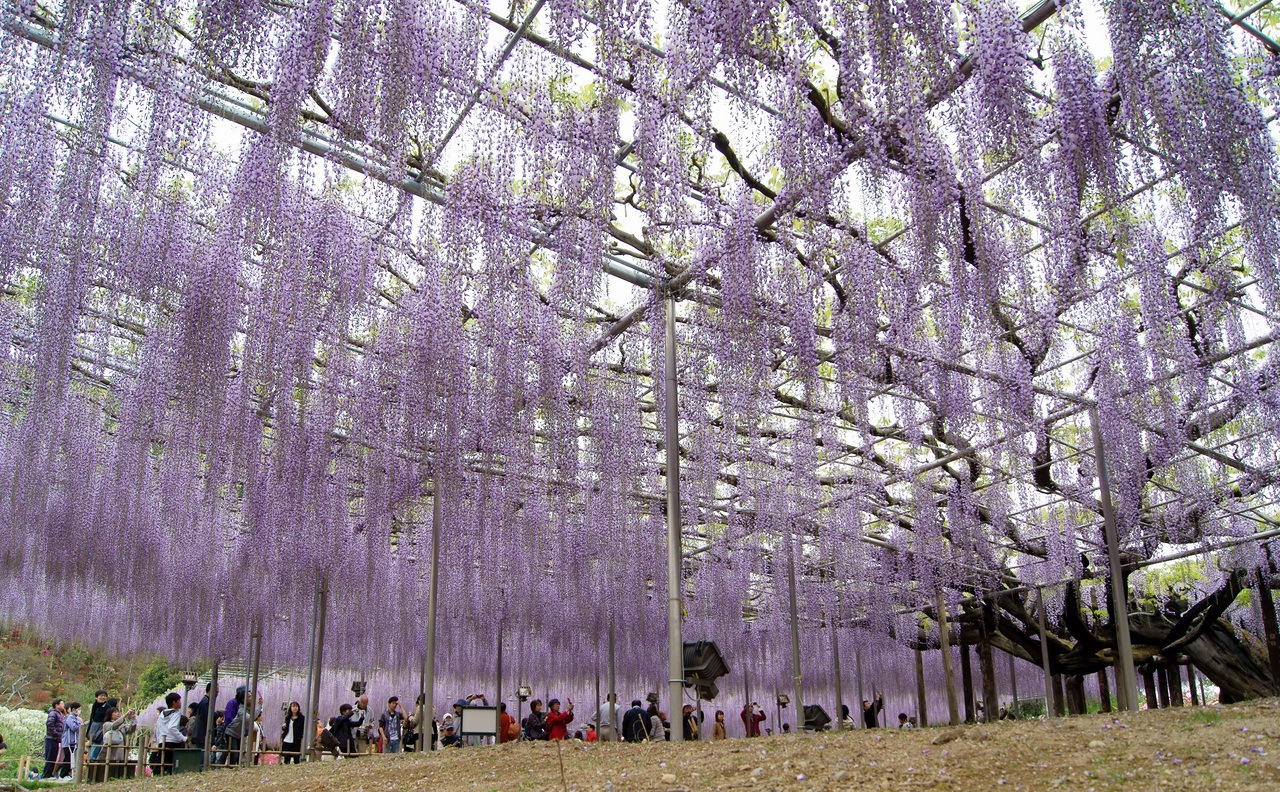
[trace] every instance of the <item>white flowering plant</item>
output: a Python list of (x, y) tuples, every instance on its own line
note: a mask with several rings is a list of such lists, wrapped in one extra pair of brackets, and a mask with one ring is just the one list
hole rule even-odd
[(11, 766), (23, 754), (39, 758), (42, 754), (47, 714), (41, 710), (23, 708), (11, 709), (0, 706), (0, 732), (7, 746), (7, 750), (0, 758), (0, 764)]

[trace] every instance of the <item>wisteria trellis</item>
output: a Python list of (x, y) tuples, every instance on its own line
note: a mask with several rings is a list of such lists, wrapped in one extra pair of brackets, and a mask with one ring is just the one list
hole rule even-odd
[[(182, 658), (245, 655), (250, 623), (264, 623), (264, 653), (276, 662), (305, 663), (312, 587), (319, 574), (332, 589), (326, 655), (334, 664), (414, 670), (424, 653), (425, 549), (435, 478), (447, 481), (438, 668), (443, 679), (474, 679), (501, 629), (523, 678), (580, 681), (598, 670), (608, 621), (617, 620), (622, 678), (651, 687), (664, 678), (662, 294), (678, 289), (686, 636), (715, 638), (731, 657), (759, 657), (761, 687), (792, 676), (774, 552), (796, 537), (801, 625), (814, 642), (811, 679), (826, 680), (822, 625), (835, 618), (850, 645), (903, 635), (903, 613), (997, 589), (1106, 574), (1086, 407), (1096, 403), (1109, 455), (1127, 558), (1147, 561), (1164, 545), (1214, 544), (1276, 527), (1280, 220), (1272, 126), (1277, 47), (1215, 2), (936, 0), (550, 0), (538, 3), (106, 0), (35, 3), (5, 2), (0, 47), (0, 326), (9, 342), (1, 363), (0, 613), (121, 650), (158, 649)], [(1275, 566), (1260, 542), (1244, 546), (1213, 575)]]

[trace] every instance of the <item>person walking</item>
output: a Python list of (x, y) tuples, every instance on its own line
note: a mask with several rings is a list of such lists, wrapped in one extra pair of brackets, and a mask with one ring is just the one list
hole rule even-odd
[(568, 725), (573, 719), (573, 712), (574, 706), (572, 700), (568, 699), (568, 708), (565, 712), (560, 711), (561, 702), (557, 699), (552, 699), (549, 703), (550, 712), (546, 715), (546, 721), (548, 732), (548, 739), (555, 740), (563, 740), (568, 738)]
[(53, 778), (59, 764), (62, 740), (66, 727), (66, 709), (62, 699), (55, 699), (47, 714), (46, 723), (46, 732), (44, 744), (44, 766), (40, 778), (45, 779)]
[(636, 743), (644, 741), (648, 735), (648, 717), (639, 700), (632, 700), (630, 709), (624, 714), (622, 724), (622, 736), (627, 742)]
[(294, 701), (289, 704), (289, 709), (285, 716), (281, 731), (281, 764), (299, 763), (306, 733), (305, 729), (306, 719), (302, 713), (299, 702)]
[(593, 718), (597, 731), (599, 741), (604, 742), (616, 741), (620, 739), (619, 733), (622, 725), (623, 714), (617, 703), (617, 697), (615, 693), (609, 693), (606, 702), (599, 707)]
[(725, 740), (727, 735), (724, 712), (718, 709), (715, 714), (715, 719), (713, 723), (712, 741)]
[(542, 702), (539, 698), (531, 702), (529, 715), (526, 720), (525, 737), (530, 740), (548, 740), (548, 732), (547, 715), (542, 712)]
[(186, 736), (181, 730), (181, 720), (183, 716), (181, 704), (182, 696), (176, 692), (170, 692), (165, 697), (163, 706), (157, 708), (158, 715), (155, 730), (157, 749), (155, 756), (156, 761), (151, 763), (155, 775), (165, 775), (171, 773), (173, 768), (173, 750), (186, 746)]
[(761, 725), (767, 717), (756, 702), (751, 702), (744, 707), (741, 713), (741, 718), (745, 728), (747, 737), (757, 737), (761, 736)]
[(378, 736), (383, 744), (383, 753), (398, 754), (402, 752), (402, 738), (405, 726), (405, 711), (400, 707), (398, 696), (391, 696), (388, 700), (386, 711), (380, 716), (378, 723)]

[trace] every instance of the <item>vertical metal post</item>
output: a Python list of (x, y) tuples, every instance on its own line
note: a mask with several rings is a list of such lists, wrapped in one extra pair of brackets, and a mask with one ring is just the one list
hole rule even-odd
[(1017, 687), (1016, 667), (1014, 655), (1011, 652), (1008, 656), (1009, 673), (1011, 685), (1012, 697), (1012, 713), (1015, 718), (1019, 717), (1019, 701)]
[(802, 731), (804, 722), (802, 672), (800, 661), (798, 611), (795, 568), (795, 540), (793, 526), (789, 525), (787, 533), (787, 563), (790, 627), (791, 658), (793, 669), (794, 701), (797, 723), (795, 732)]
[[(240, 747), (240, 765), (244, 766), (244, 757), (247, 752), (251, 763), (254, 761), (254, 750), (257, 742), (253, 739), (253, 725), (256, 721), (257, 712), (256, 708), (258, 688), (262, 630), (261, 621), (254, 636), (251, 667), (249, 674), (249, 684), (247, 685), (245, 706), (249, 713), (242, 723), (242, 733)], [(246, 752), (246, 745), (247, 740), (249, 744)]]
[(616, 714), (617, 702), (615, 668), (615, 620), (611, 614), (609, 630), (609, 656), (608, 679), (610, 701), (611, 705), (610, 712), (610, 724), (613, 740), (620, 741)]
[[(495, 705), (501, 713), (502, 701), (503, 657), (503, 624), (504, 620), (500, 618), (497, 633), (496, 668), (496, 692)], [(501, 742), (501, 738), (496, 738), (495, 744)], [(501, 726), (501, 720), (499, 717), (499, 723)]]
[(203, 744), (204, 751), (202, 762), (202, 771), (208, 771), (211, 766), (212, 743), (217, 699), (219, 693), (218, 686), (218, 675), (220, 659), (215, 658), (212, 670), (210, 689), (210, 699), (206, 716), (205, 734)]
[(430, 750), (430, 727), (434, 724), (434, 720), (425, 708), (425, 701), (427, 678), (424, 656), (421, 665), (419, 691), (417, 702), (417, 750), (421, 752)]
[(960, 720), (955, 682), (950, 640), (950, 632), (943, 593), (940, 588), (936, 594), (936, 605), (940, 634), (940, 642), (945, 685), (948, 699), (949, 724), (954, 726), (959, 724)]
[(1123, 700), (1120, 704), (1122, 710), (1136, 711), (1137, 694), (1134, 663), (1127, 608), (1127, 587), (1123, 568), (1120, 560), (1115, 512), (1111, 497), (1109, 477), (1099, 418), (1096, 406), (1090, 406), (1089, 414), (1093, 438), (1110, 572), (1112, 603), (1114, 610), (1112, 617), (1117, 642), (1118, 658), (1116, 675), (1118, 691), (1123, 694)]
[(866, 726), (862, 707), (862, 703), (865, 699), (861, 657), (861, 649), (860, 644), (855, 644), (855, 657), (856, 673), (858, 692), (858, 700), (856, 706), (850, 710), (857, 710), (858, 714), (855, 720), (855, 728), (865, 728)]
[[(311, 708), (312, 697), (315, 684), (315, 658), (319, 613), (320, 585), (320, 579), (318, 571), (313, 586), (313, 608), (307, 677), (306, 696), (302, 705), (302, 712), (307, 722), (314, 727), (317, 717)], [(308, 758), (307, 753), (311, 743), (309, 735), (315, 729), (304, 729), (301, 748), (303, 755), (300, 760), (305, 762)]]
[(438, 603), (439, 565), (439, 552), (443, 505), (443, 486), (441, 474), (442, 460), (438, 458), (433, 485), (433, 501), (431, 531), (431, 547), (429, 561), (429, 580), (425, 668), (425, 695), (423, 707), (427, 721), (434, 721), (434, 693), (436, 630)]
[(915, 648), (915, 672), (918, 726), (925, 729), (928, 725), (927, 694), (925, 684), (922, 649)]
[[(681, 710), (684, 679), (683, 659), (681, 586), (682, 582), (682, 553), (680, 485), (678, 388), (676, 358), (676, 295), (668, 290), (665, 302), (666, 315), (665, 342), (665, 431), (666, 491), (668, 607), (669, 695), (672, 716)], [(683, 741), (683, 729), (672, 729), (671, 740), (677, 742)]]
[(836, 724), (836, 730), (843, 730), (844, 726), (842, 713), (843, 701), (842, 678), (837, 630), (835, 620), (831, 621), (831, 638), (833, 663), (835, 678), (835, 692), (836, 700), (835, 704)]
[(316, 733), (315, 726), (322, 722), (319, 708), (320, 692), (323, 675), (323, 652), (327, 609), (328, 583), (322, 576), (319, 582), (319, 599), (316, 636), (314, 666), (314, 683), (311, 690), (311, 698), (307, 704), (312, 715), (311, 728), (307, 729), (303, 749), (310, 756), (310, 749), (314, 747), (314, 741)]
[(1041, 663), (1044, 676), (1046, 719), (1053, 718), (1053, 702), (1054, 696), (1052, 676), (1050, 670), (1050, 660), (1047, 639), (1045, 612), (1042, 588), (1037, 586), (1037, 615), (1041, 649)]

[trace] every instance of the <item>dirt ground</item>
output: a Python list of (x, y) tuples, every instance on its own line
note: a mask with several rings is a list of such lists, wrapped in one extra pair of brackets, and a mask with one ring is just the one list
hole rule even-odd
[(1107, 715), (911, 731), (881, 730), (731, 740), (693, 745), (660, 744), (587, 746), (579, 743), (526, 743), (463, 749), (427, 755), (379, 756), (341, 761), (220, 771), (206, 777), (180, 776), (137, 783), (113, 782), (111, 789), (168, 790), (215, 790), (372, 792), (385, 789), (574, 790), (671, 790), (738, 789), (764, 790), (928, 788), (932, 789), (1089, 790), (1280, 790), (1280, 700), (1266, 700), (1234, 706), (1171, 709), (1117, 716)]

